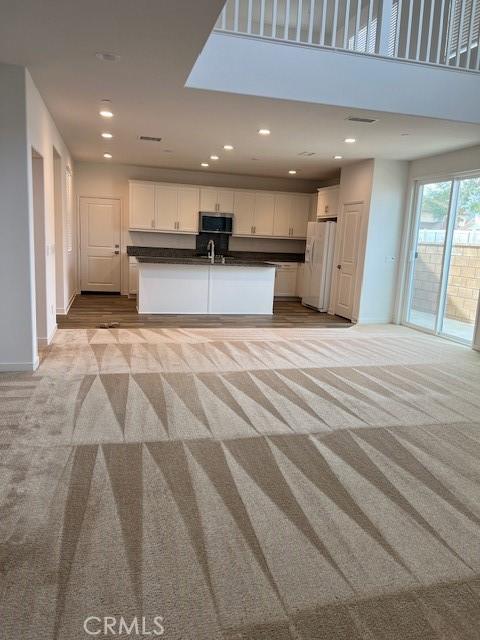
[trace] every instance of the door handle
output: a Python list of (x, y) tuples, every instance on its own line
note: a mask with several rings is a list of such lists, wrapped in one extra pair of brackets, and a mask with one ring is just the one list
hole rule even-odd
[(338, 264), (337, 267), (338, 270), (341, 270), (342, 269), (342, 265), (340, 264)]

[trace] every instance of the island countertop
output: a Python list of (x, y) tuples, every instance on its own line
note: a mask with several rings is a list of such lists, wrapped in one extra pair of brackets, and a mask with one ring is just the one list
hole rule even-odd
[(208, 257), (196, 256), (189, 257), (161, 256), (137, 256), (137, 262), (141, 264), (165, 264), (213, 266), (217, 266), (221, 267), (228, 266), (253, 267), (275, 267), (274, 263), (270, 262), (247, 260), (231, 257), (225, 257), (223, 262), (221, 256), (216, 256), (213, 264)]
[[(207, 259), (205, 255), (200, 255), (197, 249), (184, 249), (165, 247), (152, 247), (129, 245), (127, 248), (127, 254), (132, 257), (136, 257), (139, 262), (148, 259), (158, 259), (159, 263), (167, 259), (173, 264), (203, 264)], [(288, 262), (300, 263), (304, 262), (304, 253), (234, 251), (223, 252), (227, 262), (235, 260), (239, 263), (228, 262), (240, 266), (244, 265), (246, 266), (253, 265), (258, 266), (265, 263)], [(188, 259), (190, 262), (182, 262)], [(175, 262), (180, 259), (181, 262)], [(217, 255), (221, 255), (219, 251)]]

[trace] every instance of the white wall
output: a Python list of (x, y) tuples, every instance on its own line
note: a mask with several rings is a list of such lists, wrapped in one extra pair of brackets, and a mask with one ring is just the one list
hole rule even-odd
[(432, 177), (437, 177), (468, 172), (476, 172), (480, 171), (480, 146), (478, 145), (442, 154), (427, 157), (415, 160), (410, 163), (409, 176), (410, 181), (417, 179)]
[[(56, 328), (55, 309), (55, 230), (53, 176), (53, 145), (62, 157), (62, 162), (71, 164), (71, 159), (39, 94), (25, 68), (11, 65), (0, 65), (0, 194), (0, 284), (5, 303), (0, 316), (0, 370), (30, 370), (36, 368), (38, 361), (37, 338), (42, 342), (50, 340)], [(41, 233), (39, 245), (44, 245), (44, 255), (39, 256), (37, 273), (35, 267), (34, 204), (37, 215), (44, 216), (44, 221), (37, 225), (37, 239)], [(36, 279), (41, 285), (40, 295), (47, 300), (37, 332), (36, 316)], [(41, 172), (32, 171), (32, 151), (43, 158), (43, 184), (37, 184), (34, 190), (34, 180), (41, 180)], [(34, 202), (34, 196), (41, 198), (44, 202)], [(71, 293), (72, 278), (66, 291)]]
[(324, 104), (476, 123), (480, 123), (480, 85), (476, 74), (398, 60), (278, 42), (213, 32), (208, 40), (187, 81), (187, 86), (194, 88)]
[(358, 323), (391, 323), (394, 319), (397, 290), (396, 286), (404, 217), (408, 170), (408, 163), (402, 161), (374, 160), (372, 191), (371, 193), (361, 291), (358, 316)]
[(44, 102), (27, 71), (26, 76), (27, 124), (27, 145), (43, 157), (44, 175), (45, 245), (47, 321), (47, 335), (38, 338), (50, 341), (56, 327), (56, 312), (63, 313), (68, 307), (69, 303), (76, 292), (76, 258), (75, 249), (76, 243), (74, 239), (72, 252), (68, 252), (63, 242), (59, 246), (61, 262), (63, 262), (63, 300), (56, 300), (56, 288), (55, 284), (56, 276), (55, 260), (56, 246), (56, 235), (54, 175), (54, 148), (60, 157), (61, 193), (61, 220), (59, 225), (57, 219), (57, 231), (65, 230), (67, 208), (65, 174), (67, 166), (72, 168), (72, 158), (56, 127), (54, 122)]
[[(128, 231), (128, 179), (135, 179), (189, 184), (210, 185), (231, 188), (246, 188), (285, 191), (296, 191), (313, 193), (320, 184), (316, 181), (298, 180), (247, 176), (218, 173), (176, 170), (128, 165), (111, 164), (106, 162), (98, 163), (77, 162), (75, 166), (75, 191), (77, 206), (80, 197), (85, 196), (90, 197), (117, 198), (121, 200), (122, 220), (122, 237), (121, 242), (122, 264), (122, 293), (128, 293), (128, 261), (126, 253), (126, 245), (185, 248), (195, 248), (195, 235), (188, 235)], [(243, 238), (232, 238), (230, 242), (230, 250), (259, 251), (304, 252), (305, 241), (285, 240), (267, 240)]]
[(0, 268), (0, 288), (4, 302), (0, 316), (0, 370), (26, 370), (35, 368), (37, 360), (35, 333), (35, 310), (33, 303), (34, 266), (32, 261), (33, 241), (32, 219), (28, 193), (29, 168), (31, 161), (30, 151), (27, 146), (25, 69), (18, 66), (0, 64)]
[[(352, 320), (359, 323), (391, 323), (394, 319), (397, 286), (397, 274), (403, 227), (404, 206), (407, 183), (408, 162), (371, 159), (350, 165), (342, 169), (340, 185), (340, 211), (349, 203), (363, 203), (363, 218), (359, 234), (358, 259), (353, 306)], [(338, 261), (340, 234), (337, 235), (335, 265)], [(335, 299), (336, 278), (334, 278), (331, 302)]]

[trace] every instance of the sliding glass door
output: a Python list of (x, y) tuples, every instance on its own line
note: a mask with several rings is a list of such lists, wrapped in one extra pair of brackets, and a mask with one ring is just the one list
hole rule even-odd
[(480, 286), (480, 176), (418, 184), (416, 193), (417, 213), (415, 231), (411, 249), (411, 267), (409, 275), (409, 294), (405, 322), (433, 333), (472, 343)]

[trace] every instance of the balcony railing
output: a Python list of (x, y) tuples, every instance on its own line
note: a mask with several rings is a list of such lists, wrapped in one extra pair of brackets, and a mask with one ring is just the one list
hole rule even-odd
[(479, 42), (480, 36), (480, 0), (228, 0), (218, 19), (215, 30), (287, 42), (393, 58), (478, 72), (480, 68)]

